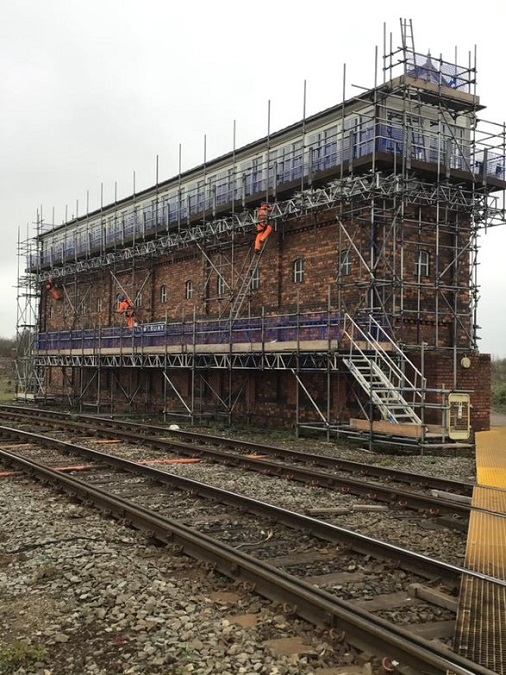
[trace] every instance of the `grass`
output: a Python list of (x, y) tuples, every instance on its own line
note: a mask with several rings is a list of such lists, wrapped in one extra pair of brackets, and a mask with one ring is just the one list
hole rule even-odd
[(492, 408), (494, 412), (502, 414), (506, 414), (506, 383), (502, 382), (493, 382), (492, 387)]
[(15, 641), (5, 646), (0, 647), (0, 675), (8, 675), (15, 672), (21, 668), (26, 669), (31, 667), (38, 663), (44, 662), (46, 655), (46, 651), (45, 647), (28, 645), (20, 641)]
[(0, 403), (6, 403), (14, 401), (15, 397), (14, 388), (12, 380), (3, 370), (0, 373)]

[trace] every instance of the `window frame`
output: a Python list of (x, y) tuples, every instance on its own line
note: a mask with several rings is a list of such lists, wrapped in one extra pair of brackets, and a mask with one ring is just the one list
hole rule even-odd
[(304, 258), (298, 258), (293, 262), (292, 271), (292, 277), (293, 283), (305, 283), (305, 262)]
[(219, 298), (222, 298), (226, 296), (227, 283), (223, 275), (218, 275), (217, 278), (217, 294)]
[(185, 283), (185, 299), (188, 300), (192, 300), (194, 295), (194, 290), (193, 283), (191, 279), (188, 279)]
[(428, 278), (430, 275), (430, 252), (425, 249), (419, 249), (417, 259), (415, 263), (415, 275), (417, 279)]
[(350, 248), (340, 252), (339, 271), (339, 276), (342, 277), (346, 276), (350, 276), (352, 272), (352, 258)]

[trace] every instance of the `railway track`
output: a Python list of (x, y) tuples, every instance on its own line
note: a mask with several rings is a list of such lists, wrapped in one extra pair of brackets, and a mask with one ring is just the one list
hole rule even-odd
[[(164, 543), (170, 541), (189, 554), (208, 561), (224, 574), (253, 584), (261, 594), (284, 603), (305, 619), (342, 630), (355, 647), (375, 651), (408, 669), (397, 672), (443, 673), (449, 668), (456, 673), (484, 673), (489, 672), (454, 655), (447, 649), (427, 642), (414, 632), (391, 625), (381, 614), (389, 604), (397, 608), (432, 601), (446, 620), (440, 621), (447, 630), (455, 600), (439, 588), (443, 579), (447, 591), (456, 588), (461, 575), (470, 571), (421, 556), (300, 514), (118, 457), (24, 431), (2, 428), (2, 435), (24, 442), (23, 453), (1, 450), (0, 458), (76, 496), (145, 530)], [(51, 467), (62, 463), (63, 453), (79, 454), (95, 465), (94, 471), (80, 473), (88, 478), (79, 480)], [(380, 592), (363, 603), (363, 584), (364, 576)], [(337, 588), (339, 597), (329, 591)], [(35, 449), (42, 442), (43, 450)]]
[[(76, 419), (68, 415), (37, 409), (28, 411), (10, 406), (0, 406), (0, 418), (10, 420), (22, 426), (28, 424), (32, 429), (35, 424), (47, 429), (58, 429), (68, 434), (120, 439), (132, 443), (138, 443), (156, 450), (194, 458), (199, 457), (214, 462), (240, 467), (274, 476), (282, 476), (288, 479), (311, 485), (339, 491), (388, 505), (393, 508), (415, 510), (440, 520), (444, 524), (465, 531), (471, 507), (470, 500), (473, 485), (443, 478), (419, 475), (397, 469), (343, 460), (333, 457), (180, 430), (170, 431), (165, 427), (115, 421), (104, 418), (80, 416)], [(367, 480), (361, 476), (372, 476), (375, 480)], [(405, 488), (405, 484), (410, 484), (410, 491)]]

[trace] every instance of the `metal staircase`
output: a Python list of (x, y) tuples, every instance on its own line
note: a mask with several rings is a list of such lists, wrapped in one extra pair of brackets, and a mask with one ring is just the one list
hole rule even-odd
[(378, 408), (383, 419), (395, 424), (422, 424), (422, 420), (415, 411), (423, 402), (425, 379), (422, 374), (407, 357), (373, 316), (369, 313), (355, 319), (346, 313), (344, 317), (343, 339), (349, 342), (349, 352), (344, 361), (349, 370), (359, 384)]

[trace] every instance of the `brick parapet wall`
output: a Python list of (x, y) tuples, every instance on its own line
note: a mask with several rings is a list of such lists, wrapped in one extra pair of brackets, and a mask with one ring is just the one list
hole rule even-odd
[[(424, 373), (427, 379), (429, 389), (442, 390), (442, 389), (469, 393), (471, 404), (471, 426), (475, 432), (488, 430), (490, 426), (491, 388), (491, 358), (489, 354), (464, 353), (460, 351), (455, 358), (454, 352), (429, 351), (424, 354)], [(442, 405), (443, 397), (441, 393), (429, 392), (426, 400), (428, 404)], [(429, 423), (439, 423), (436, 413), (427, 408), (425, 417), (425, 421)], [(415, 356), (411, 359), (417, 366), (421, 368), (421, 356)], [(464, 357), (469, 359), (470, 365), (467, 369), (461, 364)]]

